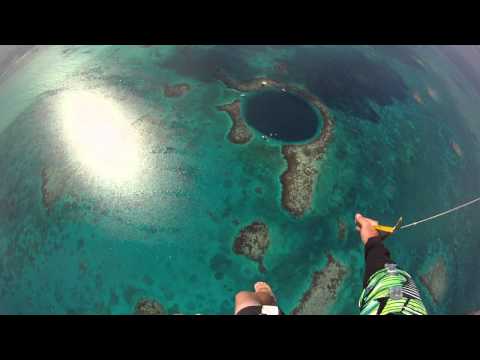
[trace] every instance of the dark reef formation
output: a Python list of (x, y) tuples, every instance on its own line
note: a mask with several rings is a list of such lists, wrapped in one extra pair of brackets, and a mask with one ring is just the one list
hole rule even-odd
[(43, 168), (41, 172), (42, 182), (41, 193), (42, 191), (42, 201), (45, 208), (49, 211), (51, 207), (51, 205), (53, 201), (53, 197), (49, 191), (47, 187), (48, 185), (48, 177), (47, 173), (46, 168)]
[(346, 238), (347, 228), (345, 223), (342, 219), (338, 219), (337, 221), (338, 229), (338, 236), (339, 240), (345, 240)]
[(281, 175), (282, 191), (282, 206), (295, 216), (300, 217), (311, 207), (314, 184), (317, 178), (319, 171), (319, 161), (323, 156), (333, 136), (334, 123), (326, 106), (322, 103), (320, 99), (306, 90), (295, 86), (289, 85), (279, 81), (263, 77), (257, 78), (250, 81), (240, 82), (233, 79), (220, 69), (217, 73), (217, 78), (224, 83), (227, 87), (243, 92), (256, 91), (265, 88), (270, 88), (291, 93), (301, 97), (308, 102), (320, 112), (323, 118), (323, 126), (320, 136), (306, 144), (284, 145), (282, 148), (282, 153), (287, 162), (287, 170)]
[(151, 299), (142, 299), (137, 302), (137, 303), (135, 307), (135, 314), (138, 315), (166, 315), (166, 312), (161, 304), (155, 300)]
[(274, 70), (278, 73), (282, 75), (287, 75), (288, 73), (288, 67), (287, 63), (282, 61), (277, 61), (274, 66)]
[(210, 267), (214, 275), (215, 279), (219, 280), (223, 279), (225, 273), (227, 273), (230, 271), (232, 263), (230, 259), (226, 256), (223, 254), (216, 254), (215, 256), (210, 259)]
[(62, 173), (64, 169), (59, 169), (53, 170), (47, 167), (43, 167), (41, 172), (42, 182), (41, 190), (42, 196), (42, 201), (44, 206), (48, 213), (50, 213), (56, 201), (63, 195), (68, 178), (69, 177)]
[(421, 281), (425, 286), (429, 292), (434, 302), (438, 304), (442, 301), (447, 290), (447, 274), (446, 265), (443, 259), (439, 258), (435, 263), (428, 272), (420, 276)]
[(264, 257), (269, 245), (269, 237), (268, 226), (260, 222), (256, 221), (242, 229), (236, 238), (233, 247), (233, 251), (237, 254), (245, 256), (254, 261), (258, 262), (260, 271), (265, 272), (266, 270), (263, 264)]
[(217, 106), (217, 110), (226, 112), (230, 117), (232, 121), (232, 126), (228, 134), (228, 138), (232, 143), (237, 144), (245, 144), (249, 142), (253, 136), (251, 131), (247, 125), (245, 121), (241, 116), (240, 107), (240, 100), (236, 100), (229, 104), (221, 105)]
[(291, 313), (295, 315), (318, 315), (327, 314), (330, 308), (336, 300), (339, 288), (347, 273), (347, 268), (337, 261), (330, 255), (328, 255), (328, 262), (325, 268), (320, 271), (314, 273), (311, 286), (304, 294), (299, 304)]
[(164, 96), (169, 97), (180, 97), (187, 93), (191, 89), (190, 85), (185, 83), (180, 83), (182, 84), (171, 85), (167, 84), (164, 88)]
[[(295, 52), (288, 60), (295, 68), (290, 75), (293, 81), (305, 84), (306, 88), (325, 102), (330, 108), (338, 110), (363, 120), (379, 123), (382, 118), (381, 113), (376, 109), (409, 100), (411, 95), (408, 87), (401, 74), (387, 61), (376, 59), (370, 56), (363, 50), (354, 47), (336, 46), (334, 47), (298, 47)], [(406, 46), (395, 49), (399, 52)]]
[(252, 52), (249, 50), (262, 50), (257, 47), (252, 47), (231, 45), (209, 46), (181, 45), (176, 47), (176, 51), (167, 56), (163, 62), (158, 65), (162, 68), (167, 68), (172, 69), (178, 74), (182, 76), (204, 82), (211, 82), (216, 81), (215, 74), (216, 70), (220, 67), (240, 78), (248, 78), (252, 77), (255, 71), (247, 60)]

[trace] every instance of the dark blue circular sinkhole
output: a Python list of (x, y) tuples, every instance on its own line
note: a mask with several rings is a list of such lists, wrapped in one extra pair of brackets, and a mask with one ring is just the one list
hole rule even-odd
[(264, 90), (248, 96), (244, 105), (245, 113), (245, 118), (248, 124), (256, 129), (264, 135), (286, 142), (297, 142), (309, 139), (316, 135), (319, 123), (317, 114), (310, 104), (303, 99), (297, 96), (287, 92), (270, 90)]

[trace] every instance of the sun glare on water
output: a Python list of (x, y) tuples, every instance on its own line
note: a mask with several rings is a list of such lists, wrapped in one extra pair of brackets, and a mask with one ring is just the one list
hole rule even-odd
[(64, 93), (60, 102), (60, 114), (62, 121), (65, 139), (68, 145), (72, 149), (74, 157), (90, 175), (110, 185), (121, 186), (134, 183), (141, 175), (142, 166), (141, 145), (141, 138), (131, 125), (132, 121), (131, 115), (120, 103), (98, 91), (77, 90)]

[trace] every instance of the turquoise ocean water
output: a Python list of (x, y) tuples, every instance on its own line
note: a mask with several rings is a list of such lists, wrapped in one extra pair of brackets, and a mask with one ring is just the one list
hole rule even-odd
[[(20, 314), (129, 314), (141, 297), (155, 298), (171, 313), (231, 314), (234, 294), (261, 279), (272, 283), (284, 311), (291, 312), (310, 285), (312, 273), (324, 267), (330, 253), (349, 269), (330, 314), (355, 314), (361, 287), (363, 264), (362, 246), (354, 230), (353, 219), (356, 210), (391, 225), (401, 214), (407, 223), (474, 198), (480, 194), (480, 125), (477, 119), (480, 108), (476, 84), (440, 47), (294, 46), (52, 46), (40, 48), (19, 69), (0, 84), (0, 312)], [(336, 125), (335, 136), (322, 163), (311, 211), (298, 220), (282, 209), (279, 177), (286, 168), (279, 140), (264, 140), (258, 132), (248, 145), (234, 145), (226, 139), (231, 119), (215, 107), (235, 100), (239, 94), (212, 78), (218, 65), (240, 80), (265, 75), (305, 87), (320, 97), (330, 109)], [(479, 268), (475, 258), (480, 251), (478, 207), (470, 207), (443, 219), (400, 232), (387, 242), (397, 263), (414, 275), (430, 313), (464, 313), (480, 308)], [(270, 231), (270, 247), (265, 258), (266, 274), (259, 273), (257, 264), (232, 252), (233, 241), (241, 228), (257, 219), (267, 223)], [(435, 303), (419, 278), (441, 258), (447, 266), (446, 293), (441, 302)], [(189, 83), (190, 91), (177, 99), (163, 96), (164, 84)], [(42, 172), (48, 174), (47, 188), (55, 196), (48, 211), (42, 201)], [(96, 114), (120, 114), (109, 128), (87, 110), (93, 101)], [(347, 224), (346, 239), (338, 239), (338, 221)], [(275, 65), (279, 60), (287, 64), (288, 72), (276, 73)], [(96, 147), (107, 149), (107, 159), (97, 156)], [(453, 141), (461, 148), (461, 156), (454, 152)], [(110, 159), (117, 165), (113, 169), (105, 165)], [(109, 134), (119, 135), (112, 141)]]

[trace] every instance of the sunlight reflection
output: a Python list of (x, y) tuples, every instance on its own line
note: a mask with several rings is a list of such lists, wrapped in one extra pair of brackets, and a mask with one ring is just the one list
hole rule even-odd
[(85, 90), (65, 91), (60, 102), (60, 112), (62, 120), (65, 139), (72, 148), (74, 156), (91, 175), (111, 185), (123, 185), (136, 181), (141, 174), (142, 161), (141, 150), (141, 138), (131, 126), (131, 117), (121, 104), (98, 91)]

